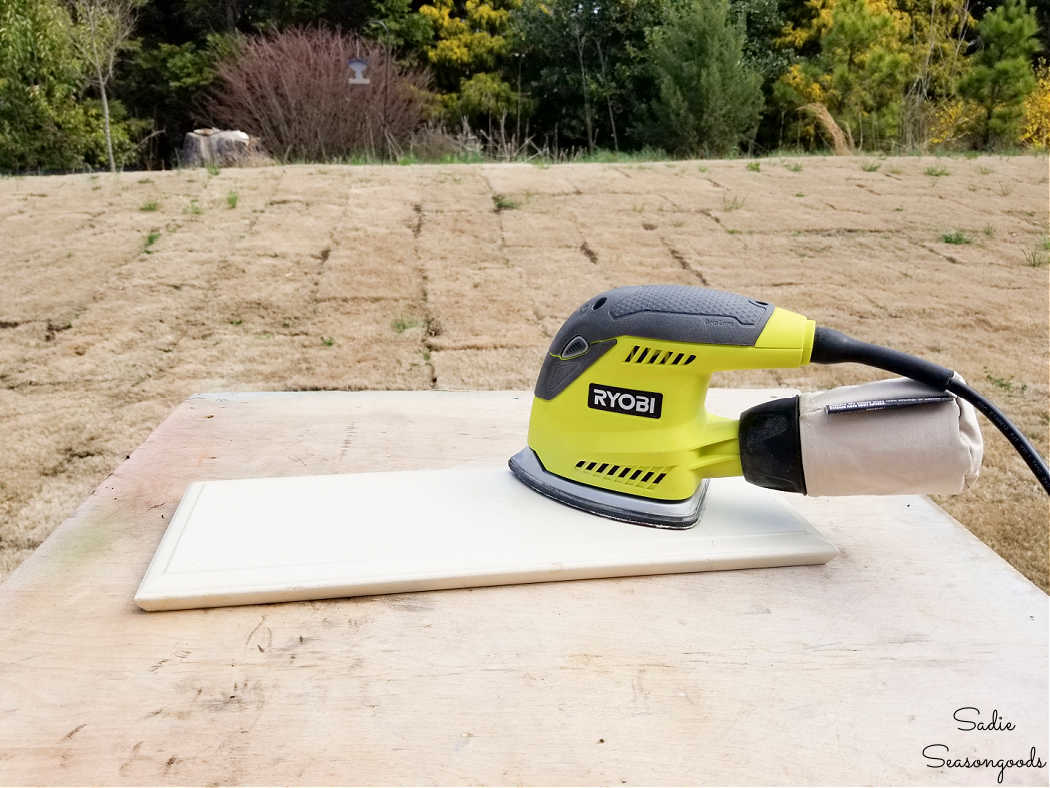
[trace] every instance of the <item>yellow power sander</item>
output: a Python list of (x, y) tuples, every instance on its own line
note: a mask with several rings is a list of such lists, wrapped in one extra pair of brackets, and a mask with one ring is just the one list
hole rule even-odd
[(895, 350), (859, 341), (764, 301), (718, 290), (674, 285), (619, 287), (591, 298), (569, 317), (553, 340), (537, 380), (526, 447), (508, 461), (514, 475), (535, 491), (575, 508), (617, 520), (665, 528), (688, 528), (698, 520), (709, 478), (743, 475), (753, 485), (807, 494), (804, 439), (800, 430), (799, 397), (782, 398), (750, 408), (737, 421), (706, 412), (705, 401), (711, 373), (730, 370), (800, 367), (810, 363), (860, 362), (922, 383), (933, 396), (850, 404), (863, 410), (913, 405), (958, 397), (986, 415), (1011, 442), (1049, 494), (1050, 478), (1047, 465), (1024, 435), (995, 407), (951, 370)]

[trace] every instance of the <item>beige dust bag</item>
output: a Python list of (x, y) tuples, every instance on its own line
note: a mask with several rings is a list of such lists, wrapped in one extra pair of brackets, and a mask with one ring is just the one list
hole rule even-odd
[(867, 494), (958, 493), (977, 478), (983, 454), (983, 442), (973, 405), (909, 379), (892, 379), (800, 395), (800, 434), (807, 495), (820, 496)]

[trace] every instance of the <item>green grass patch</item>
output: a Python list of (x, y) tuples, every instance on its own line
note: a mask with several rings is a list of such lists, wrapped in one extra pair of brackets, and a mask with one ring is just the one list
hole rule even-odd
[(159, 206), (156, 201), (150, 201), (143, 203), (140, 207), (140, 211), (147, 212), (153, 212), (157, 211)]
[(875, 172), (881, 167), (881, 163), (876, 161), (866, 161), (861, 164), (861, 169), (865, 172)]
[(220, 174), (220, 169), (216, 164), (211, 163), (206, 165), (206, 170), (210, 176), (216, 176)]
[(411, 317), (400, 317), (393, 320), (391, 324), (394, 331), (400, 334), (409, 329), (417, 327), (421, 325), (421, 323), (418, 319)]
[(785, 169), (791, 172), (796, 173), (801, 172), (804, 166), (799, 162), (789, 162), (784, 164)]
[(961, 231), (953, 231), (953, 232), (942, 234), (941, 239), (944, 243), (956, 245), (971, 244), (971, 238)]
[(761, 167), (761, 163), (758, 161), (751, 161), (746, 164), (746, 169), (751, 172), (760, 172)]
[(950, 175), (950, 171), (945, 167), (938, 165), (925, 168), (924, 174), (931, 177), (941, 177)]
[(1012, 392), (1016, 389), (1020, 393), (1025, 393), (1027, 389), (1027, 384), (1020, 384), (1019, 386), (1010, 378), (997, 377), (986, 371), (986, 380), (993, 385), (1002, 390), (1008, 392)]
[(329, 337), (321, 336), (320, 339), (321, 343), (326, 347), (330, 347), (334, 345), (335, 341), (333, 337)]
[(153, 230), (147, 234), (144, 244), (143, 251), (147, 254), (152, 254), (151, 248), (161, 236), (161, 232)]
[(229, 209), (233, 209), (237, 207), (238, 201), (238, 193), (235, 191), (230, 191), (226, 197), (226, 201)]
[(502, 194), (494, 194), (492, 197), (495, 212), (501, 212), (507, 210), (517, 209), (519, 205), (516, 201)]

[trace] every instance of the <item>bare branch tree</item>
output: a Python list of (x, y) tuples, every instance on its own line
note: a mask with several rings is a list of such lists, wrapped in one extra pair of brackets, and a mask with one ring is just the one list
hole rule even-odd
[(78, 54), (91, 69), (90, 79), (99, 90), (103, 112), (105, 137), (110, 170), (115, 173), (116, 167), (113, 151), (109, 105), (107, 87), (113, 76), (114, 68), (118, 54), (133, 32), (142, 0), (69, 0), (70, 15), (73, 21), (72, 40)]

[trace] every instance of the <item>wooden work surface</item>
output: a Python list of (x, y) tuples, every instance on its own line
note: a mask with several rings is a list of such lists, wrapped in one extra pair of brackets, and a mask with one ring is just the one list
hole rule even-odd
[[(167, 613), (143, 613), (131, 599), (186, 485), (193, 480), (439, 467), (503, 460), (524, 443), (530, 397), (519, 393), (323, 393), (202, 395), (184, 402), (0, 588), (0, 783), (806, 783), (994, 783), (996, 769), (929, 769), (922, 748), (940, 742), (960, 756), (1027, 758), (1030, 746), (1047, 760), (1048, 598), (957, 523), (922, 497), (789, 499), (842, 553), (824, 566), (555, 583)], [(969, 705), (1014, 723), (1012, 732), (961, 732), (952, 712)], [(1047, 769), (1007, 769), (1003, 784), (1047, 784)]]

